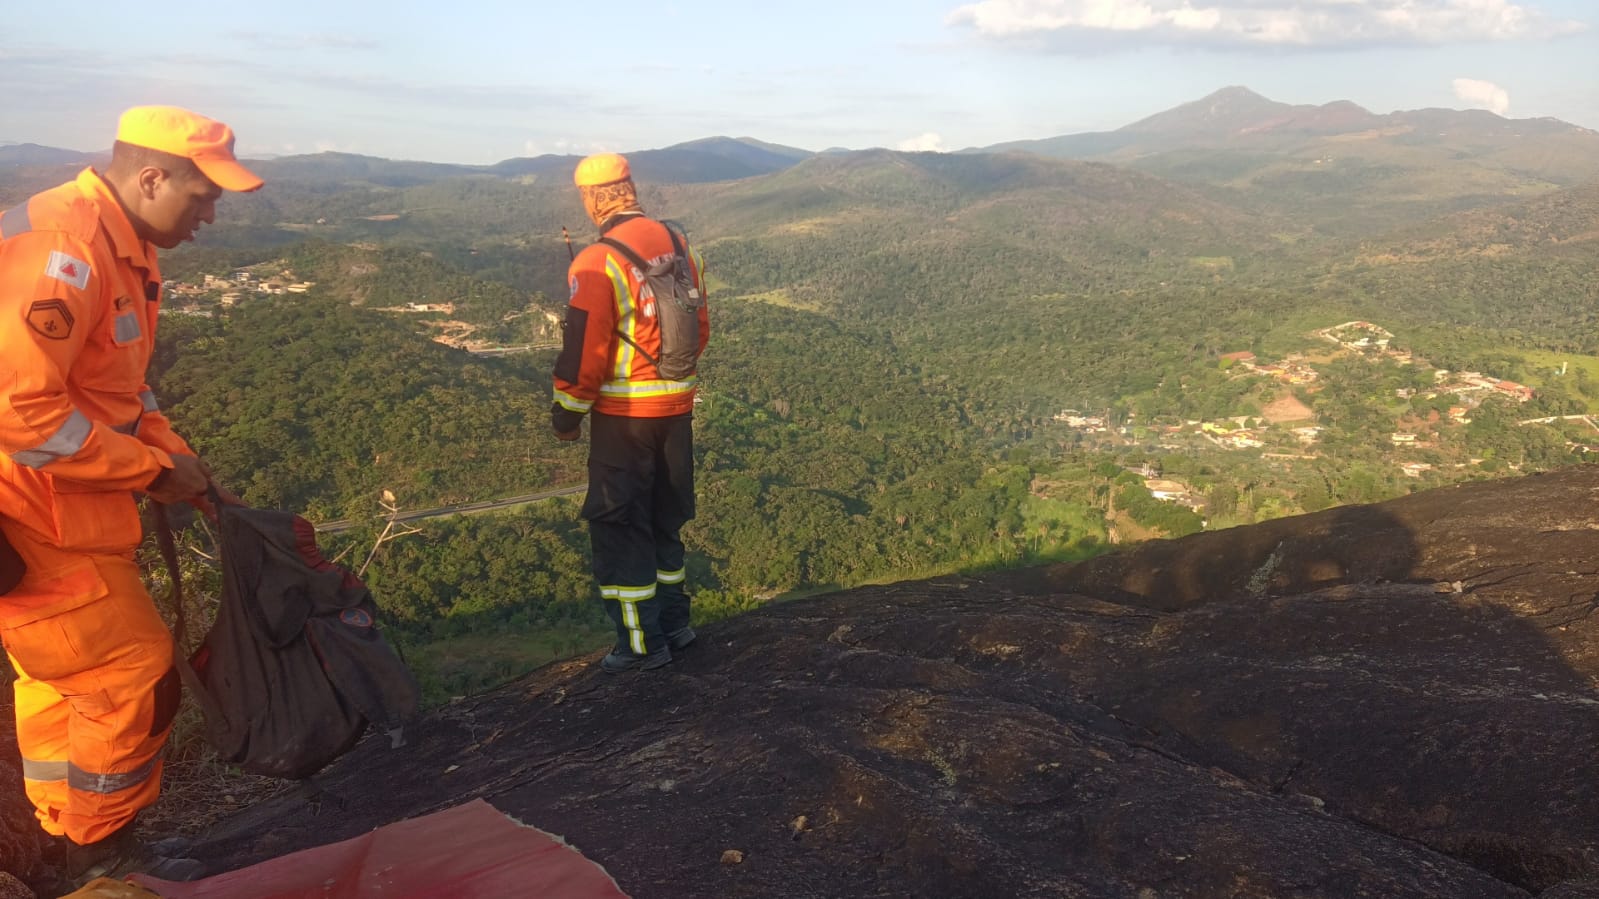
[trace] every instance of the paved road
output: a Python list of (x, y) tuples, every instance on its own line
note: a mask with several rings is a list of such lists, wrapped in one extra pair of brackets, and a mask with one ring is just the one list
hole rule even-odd
[(469, 349), (468, 352), (475, 355), (494, 356), (525, 352), (541, 349), (559, 348), (562, 344), (558, 343), (549, 343), (487, 347)]
[[(580, 492), (586, 489), (585, 483), (536, 493), (505, 498), (423, 510), (408, 511), (395, 516), (396, 521), (406, 522), (430, 518), (507, 508), (523, 504)], [(352, 520), (337, 520), (316, 525), (317, 532), (334, 533), (348, 529), (356, 523)]]

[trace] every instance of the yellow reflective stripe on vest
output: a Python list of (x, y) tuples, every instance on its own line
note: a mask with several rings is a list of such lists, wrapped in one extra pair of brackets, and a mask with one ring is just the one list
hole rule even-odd
[(629, 339), (616, 340), (617, 351), (612, 380), (624, 380), (628, 377), (637, 351), (629, 341), (637, 341), (635, 305), (628, 277), (615, 258), (606, 256), (606, 271), (612, 282), (613, 292), (616, 301), (617, 329)]
[(600, 385), (600, 392), (603, 396), (640, 398), (667, 396), (692, 392), (697, 386), (697, 374), (681, 381), (665, 380), (610, 381)]

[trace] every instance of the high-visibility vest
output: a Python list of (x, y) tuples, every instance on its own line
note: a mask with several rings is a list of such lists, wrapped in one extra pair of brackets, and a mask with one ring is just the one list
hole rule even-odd
[[(554, 401), (568, 410), (640, 418), (663, 417), (692, 412), (698, 380), (695, 375), (679, 381), (663, 378), (652, 360), (661, 356), (661, 330), (657, 311), (650, 302), (641, 301), (641, 274), (625, 255), (601, 242), (580, 251), (569, 268), (570, 299), (563, 327), (563, 348), (554, 370)], [(643, 216), (628, 216), (604, 234), (619, 241), (647, 260), (676, 252), (667, 226)], [(704, 294), (703, 259), (690, 247), (688, 251), (694, 285)], [(700, 307), (699, 350), (703, 351), (710, 333), (708, 310)]]

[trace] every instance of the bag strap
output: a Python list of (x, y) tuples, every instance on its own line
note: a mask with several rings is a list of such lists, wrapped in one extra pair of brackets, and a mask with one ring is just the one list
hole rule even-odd
[(666, 228), (674, 246), (674, 251), (677, 256), (685, 260), (690, 262), (686, 248), (678, 232), (678, 227), (675, 222), (662, 220), (661, 224)]
[[(608, 236), (601, 236), (598, 241), (621, 252), (636, 269), (642, 274), (649, 268), (648, 263), (634, 250), (623, 242)], [(658, 370), (660, 361), (618, 328), (613, 332), (622, 340), (630, 345)], [(668, 231), (673, 234), (674, 247), (679, 246), (675, 233), (668, 227)]]
[[(225, 722), (225, 714), (216, 698), (204, 685), (190, 662), (184, 646), (186, 624), (181, 577), (174, 538), (170, 526), (166, 504), (152, 501), (158, 546), (166, 566), (171, 584), (170, 596), (175, 624), (173, 631), (174, 641), (173, 660), (182, 681), (200, 705), (207, 722)], [(208, 491), (208, 498), (215, 508), (220, 506), (220, 497), (212, 486)]]
[[(642, 272), (648, 269), (648, 264), (637, 251), (614, 237), (606, 235), (599, 238), (598, 242), (603, 243), (620, 251)], [(674, 248), (674, 254), (680, 258), (687, 259), (687, 251), (675, 223), (667, 221), (659, 222), (667, 231)]]
[[(649, 267), (647, 261), (631, 247), (617, 239), (609, 236), (601, 236), (598, 241), (619, 251), (643, 274)], [(676, 257), (687, 260), (687, 250), (674, 222), (661, 221), (662, 226), (666, 229), (673, 245)], [(622, 340), (630, 345), (655, 367), (659, 369), (659, 360), (617, 328), (614, 333)]]

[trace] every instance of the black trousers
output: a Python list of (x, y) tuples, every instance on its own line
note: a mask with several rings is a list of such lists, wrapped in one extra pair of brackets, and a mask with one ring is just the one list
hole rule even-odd
[(691, 602), (684, 588), (684, 548), (680, 535), (681, 527), (695, 515), (692, 414), (660, 418), (633, 418), (591, 413), (588, 493), (581, 513), (589, 523), (594, 573), (608, 614), (617, 628), (617, 650), (643, 655), (665, 646), (665, 636), (689, 624)]

